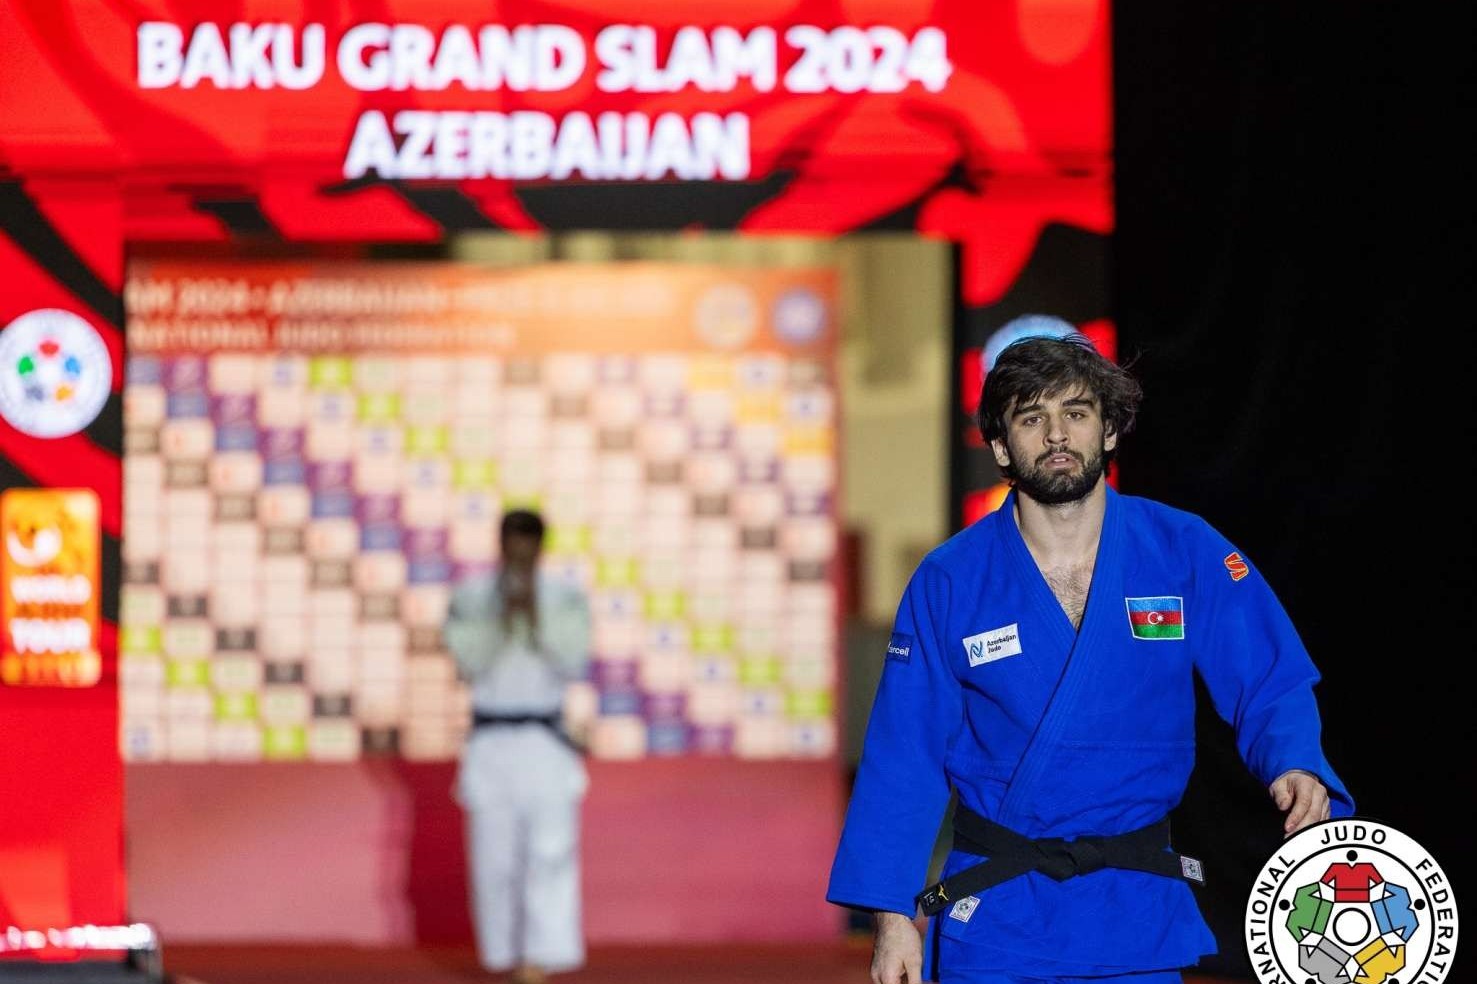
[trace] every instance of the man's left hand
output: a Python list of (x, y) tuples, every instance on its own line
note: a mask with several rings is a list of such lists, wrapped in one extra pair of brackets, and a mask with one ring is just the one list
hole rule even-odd
[(1326, 788), (1317, 776), (1303, 770), (1290, 770), (1277, 778), (1269, 787), (1269, 791), (1278, 809), (1287, 814), (1284, 824), (1284, 835), (1290, 836), (1307, 826), (1328, 819), (1330, 815), (1330, 799)]

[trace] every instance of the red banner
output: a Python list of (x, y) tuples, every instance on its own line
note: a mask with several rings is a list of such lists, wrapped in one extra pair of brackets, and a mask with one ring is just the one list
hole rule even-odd
[[(121, 331), (121, 202), (107, 183), (38, 182), (45, 204), (10, 196), (0, 248), (0, 474), (5, 490), (0, 519), (3, 554), (4, 653), (0, 655), (0, 923), (0, 931), (63, 932), (44, 952), (64, 955), (67, 927), (117, 924), (124, 918), (122, 767), (117, 748), (118, 704), (116, 649), (118, 536), (121, 522)], [(16, 222), (31, 207), (30, 222)]]
[(552, 9), (537, 3), (352, 3), (313, 9), (247, 2), (225, 14), (217, 3), (154, 1), (125, 8), (99, 3), (10, 3), (0, 17), (13, 77), (35, 80), (0, 94), (0, 154), (19, 172), (90, 170), (121, 165), (135, 172), (280, 168), (354, 180), (375, 169), (381, 178), (555, 180), (758, 179), (781, 168), (858, 183), (937, 180), (965, 146), (972, 167), (998, 174), (1105, 173), (1109, 123), (1106, 4), (1092, 0), (1059, 3), (883, 2), (852, 11), (814, 0), (627, 3), (615, 19), (608, 5), (585, 0)]

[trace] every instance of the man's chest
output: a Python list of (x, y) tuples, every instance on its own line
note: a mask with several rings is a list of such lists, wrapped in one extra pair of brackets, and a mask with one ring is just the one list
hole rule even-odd
[(1093, 562), (1077, 563), (1042, 570), (1042, 576), (1060, 606), (1075, 628), (1080, 628), (1092, 582)]

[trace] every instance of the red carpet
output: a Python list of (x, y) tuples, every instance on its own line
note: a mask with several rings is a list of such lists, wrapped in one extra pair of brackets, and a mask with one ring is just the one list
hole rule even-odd
[[(164, 949), (164, 966), (175, 984), (492, 984), (501, 978), (481, 972), (471, 948), (372, 949), (341, 947), (212, 947), (191, 945)], [(576, 972), (551, 977), (551, 984), (857, 984), (867, 983), (871, 941), (859, 939), (825, 946), (804, 945), (608, 946), (591, 949), (588, 966)], [(1186, 977), (1187, 984), (1232, 984), (1209, 977)]]

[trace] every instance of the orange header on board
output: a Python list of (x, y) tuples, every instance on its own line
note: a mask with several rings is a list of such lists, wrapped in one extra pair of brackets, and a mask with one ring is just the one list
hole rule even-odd
[(364, 264), (145, 262), (131, 265), (127, 289), (130, 349), (135, 353), (226, 351), (301, 353), (406, 352), (471, 352), (534, 355), (557, 351), (630, 354), (656, 351), (826, 353), (834, 346), (834, 272), (821, 269), (742, 270), (739, 276), (720, 266), (650, 263), (540, 265), (504, 270), (448, 262)]

